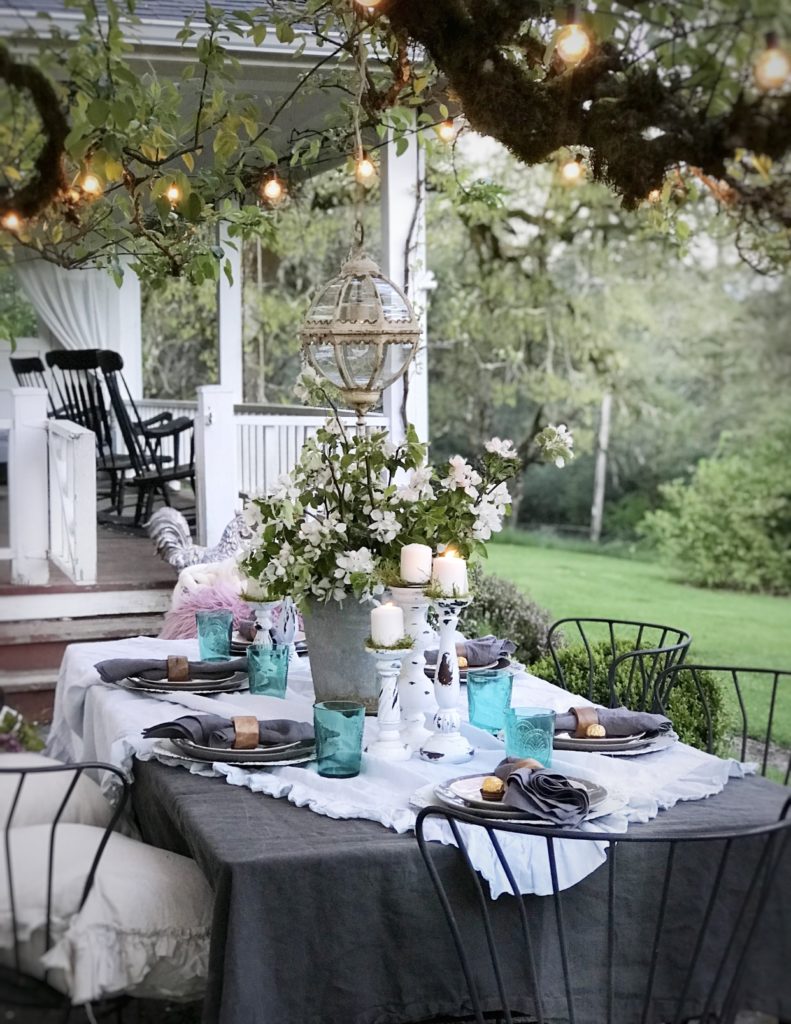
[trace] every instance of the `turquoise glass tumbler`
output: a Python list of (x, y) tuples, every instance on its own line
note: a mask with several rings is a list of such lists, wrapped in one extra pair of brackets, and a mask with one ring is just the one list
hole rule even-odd
[(349, 778), (359, 775), (361, 767), (362, 745), (365, 708), (361, 703), (337, 700), (314, 703), (314, 725), (318, 774), (329, 778)]
[(248, 662), (249, 688), (252, 694), (284, 697), (287, 688), (290, 646), (286, 644), (277, 644), (266, 646), (251, 644), (248, 648), (247, 656)]
[(501, 669), (469, 669), (467, 675), (467, 689), (469, 716), (470, 723), (475, 726), (496, 735), (504, 728), (506, 711), (510, 707), (513, 683), (513, 673), (509, 668)]
[(505, 717), (505, 752), (508, 757), (525, 758), (532, 758), (538, 761), (545, 767), (551, 767), (555, 721), (555, 712), (545, 708), (523, 707), (512, 707), (507, 710)]
[(196, 619), (200, 658), (204, 661), (217, 661), (229, 658), (233, 618), (231, 611), (219, 610), (196, 611)]

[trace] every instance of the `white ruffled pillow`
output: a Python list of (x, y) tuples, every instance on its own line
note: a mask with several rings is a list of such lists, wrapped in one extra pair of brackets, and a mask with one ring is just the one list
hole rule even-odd
[[(23, 962), (28, 970), (43, 978), (46, 970), (48, 983), (68, 994), (75, 1005), (123, 992), (137, 997), (183, 999), (200, 998), (207, 977), (212, 895), (207, 882), (194, 861), (112, 832), (102, 857), (91, 893), (82, 911), (76, 913), (89, 866), (104, 832), (100, 828), (68, 823), (57, 828), (53, 896), (53, 946), (39, 959), (46, 916), (46, 882), (50, 828), (42, 825), (16, 829), (11, 831), (11, 855), (20, 938), (25, 944)], [(4, 851), (0, 848), (0, 960), (13, 963), (13, 943)]]
[[(11, 824), (15, 828), (52, 822), (74, 777), (73, 771), (28, 774), (25, 778)], [(64, 823), (78, 823), (103, 827), (109, 822), (113, 810), (96, 782), (83, 772), (69, 798), (60, 820)], [(0, 769), (55, 766), (61, 763), (37, 753), (2, 753), (0, 757)], [(0, 829), (5, 828), (21, 774), (0, 772)]]

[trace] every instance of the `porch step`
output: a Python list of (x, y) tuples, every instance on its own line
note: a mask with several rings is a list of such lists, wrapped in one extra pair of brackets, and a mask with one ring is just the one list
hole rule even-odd
[(132, 614), (81, 618), (77, 619), (27, 620), (0, 622), (0, 687), (4, 692), (7, 703), (39, 722), (50, 722), (58, 670), (66, 648), (71, 643), (118, 639), (140, 635), (156, 636), (161, 629), (163, 616), (159, 614)]

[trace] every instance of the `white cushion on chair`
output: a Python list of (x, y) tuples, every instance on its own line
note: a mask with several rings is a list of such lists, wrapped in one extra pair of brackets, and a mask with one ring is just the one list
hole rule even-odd
[[(185, 999), (200, 997), (207, 977), (212, 894), (206, 881), (194, 861), (112, 832), (99, 865), (94, 885), (83, 910), (76, 913), (89, 866), (104, 833), (101, 828), (67, 823), (56, 830), (52, 920), (55, 944), (41, 959), (40, 978), (49, 969), (48, 983), (69, 994), (74, 1005), (122, 992), (141, 997)], [(20, 936), (28, 946), (22, 961), (29, 971), (34, 949), (40, 950), (46, 917), (46, 883), (50, 826), (39, 825), (10, 830), (11, 859)], [(13, 963), (13, 943), (4, 849), (0, 843), (0, 946), (3, 962)]]
[[(74, 777), (71, 771), (29, 774), (25, 777), (12, 821), (12, 827), (21, 827), (52, 822)], [(104, 827), (111, 819), (112, 809), (96, 782), (83, 771), (59, 820), (65, 823), (79, 823)], [(0, 753), (0, 769), (51, 766), (59, 766), (60, 762), (36, 753)], [(0, 829), (5, 828), (20, 778), (19, 774), (0, 772)]]

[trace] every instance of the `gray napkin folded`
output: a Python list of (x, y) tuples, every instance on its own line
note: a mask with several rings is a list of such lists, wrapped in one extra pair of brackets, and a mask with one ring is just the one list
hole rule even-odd
[[(457, 656), (466, 658), (469, 668), (479, 667), (490, 664), (508, 656), (514, 652), (516, 648), (515, 643), (507, 639), (500, 639), (492, 635), (459, 642), (455, 645)], [(425, 652), (425, 660), (430, 664), (435, 664), (438, 656), (438, 650), (429, 650)]]
[(515, 767), (520, 758), (505, 758), (495, 769), (494, 774), (505, 782), (505, 792), (501, 805), (509, 809), (524, 811), (562, 826), (577, 826), (584, 820), (589, 810), (589, 799), (587, 791), (574, 785), (563, 774), (542, 768)]
[[(626, 737), (638, 733), (653, 735), (669, 732), (672, 727), (672, 721), (663, 715), (644, 712), (635, 712), (625, 708), (597, 708), (598, 721), (605, 729), (608, 738)], [(571, 710), (566, 713), (556, 714), (555, 731), (574, 733), (577, 727), (576, 717)]]
[[(188, 739), (200, 745), (224, 749), (231, 749), (236, 734), (232, 721), (222, 716), (214, 715), (187, 715), (170, 722), (159, 723), (144, 730), (142, 735), (146, 738)], [(273, 720), (259, 721), (259, 744), (263, 746), (313, 740), (314, 733), (312, 724), (288, 720)]]
[[(97, 663), (95, 667), (103, 681), (109, 683), (117, 682), (131, 676), (136, 676), (149, 681), (161, 681), (167, 679), (167, 661), (163, 659), (146, 659), (121, 658), (107, 660)], [(243, 657), (219, 662), (189, 661), (189, 679), (208, 679), (221, 678), (235, 672), (247, 672), (247, 657)]]

